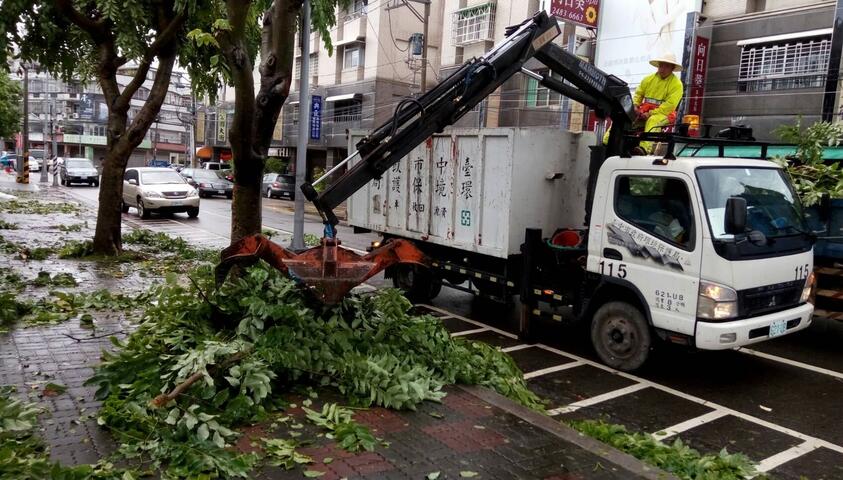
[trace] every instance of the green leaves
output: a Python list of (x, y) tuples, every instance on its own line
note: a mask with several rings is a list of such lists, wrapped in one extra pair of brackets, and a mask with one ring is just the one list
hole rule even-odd
[(805, 206), (811, 206), (817, 204), (823, 194), (827, 194), (832, 198), (843, 198), (843, 177), (840, 170), (840, 164), (835, 162), (826, 164), (823, 160), (824, 147), (837, 146), (843, 141), (843, 125), (837, 123), (817, 122), (803, 130), (800, 118), (794, 125), (783, 125), (774, 131), (784, 141), (796, 144), (797, 148), (794, 158), (777, 157), (772, 160), (786, 168), (792, 179), (795, 188)]
[(677, 439), (668, 445), (656, 440), (650, 435), (642, 433), (629, 433), (624, 426), (592, 420), (576, 420), (568, 422), (571, 427), (602, 442), (606, 443), (643, 461), (675, 475), (681, 479), (686, 480), (716, 479), (721, 480), (738, 480), (755, 476), (757, 472), (752, 461), (743, 454), (730, 454), (724, 449), (716, 455), (702, 455)]
[(261, 438), (267, 458), (267, 464), (271, 466), (279, 466), (287, 470), (291, 469), (298, 465), (313, 464), (313, 458), (295, 451), (298, 445), (294, 440), (284, 439), (275, 439)]

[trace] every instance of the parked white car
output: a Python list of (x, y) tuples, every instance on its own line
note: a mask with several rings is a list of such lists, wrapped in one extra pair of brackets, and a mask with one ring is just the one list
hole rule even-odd
[(123, 188), (122, 209), (123, 213), (127, 213), (130, 207), (135, 207), (140, 218), (149, 218), (152, 213), (173, 213), (186, 212), (191, 219), (197, 217), (199, 213), (200, 198), (197, 190), (186, 182), (179, 174), (170, 168), (162, 167), (145, 167), (143, 168), (130, 168), (125, 171)]

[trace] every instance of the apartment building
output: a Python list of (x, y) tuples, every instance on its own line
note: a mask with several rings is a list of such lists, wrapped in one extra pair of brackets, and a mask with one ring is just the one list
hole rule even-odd
[[(497, 43), (504, 39), (506, 26), (518, 24), (538, 11), (548, 9), (550, 0), (444, 0), (444, 30), (442, 40), (442, 76), (448, 75), (469, 59), (482, 56)], [(582, 128), (584, 109), (581, 105), (570, 101), (540, 85), (536, 80), (517, 74), (460, 121), (457, 126), (473, 127), (518, 126), (557, 126), (578, 131)], [(593, 37), (585, 28), (562, 24), (563, 33), (554, 42), (574, 52), (588, 56), (588, 52), (583, 48), (591, 45), (589, 39)], [(530, 69), (547, 74), (547, 67), (533, 59), (524, 66)]]
[[(107, 143), (106, 134), (108, 112), (103, 94), (96, 82), (66, 82), (52, 77), (35, 66), (30, 66), (28, 76), (29, 127), (28, 132), (29, 148), (51, 150), (55, 138), (58, 156), (75, 156), (86, 157), (96, 161), (105, 156)], [(170, 87), (157, 120), (152, 126), (143, 141), (130, 157), (129, 166), (142, 166), (154, 158), (176, 161), (185, 161), (188, 157), (187, 145), (192, 103), (189, 85), (183, 75), (173, 74)], [(129, 113), (130, 122), (139, 111), (149, 94), (155, 74), (154, 67), (149, 72), (146, 80), (133, 97)], [(120, 69), (117, 78), (118, 84), (122, 87), (130, 83), (137, 66), (127, 65)], [(22, 82), (24, 77), (18, 65), (12, 65), (10, 70), (17, 81)], [(14, 148), (13, 142), (7, 140), (6, 148)]]
[[(421, 40), (424, 24), (401, 0), (354, 0), (349, 8), (338, 12), (337, 25), (330, 33), (334, 52), (329, 52), (315, 32), (310, 39), (310, 94), (321, 97), (322, 105), (319, 139), (308, 138), (308, 175), (316, 167), (329, 168), (347, 155), (347, 131), (374, 128), (392, 116), (396, 105), (403, 98), (421, 93)], [(276, 153), (285, 158), (295, 159), (299, 127), (298, 81), (282, 111), (281, 124), (277, 130), (281, 138), (278, 148), (271, 149), (270, 154)], [(443, 0), (432, 0), (430, 6), (428, 44), (427, 87), (435, 85), (440, 75)], [(301, 74), (301, 50), (297, 45), (294, 76), (298, 80)], [(423, 4), (407, 0), (423, 18), (424, 8)]]
[[(825, 94), (832, 48), (832, 33), (836, 11), (836, 1), (778, 0), (705, 0), (701, 14), (707, 18), (706, 23), (712, 27), (711, 45), (703, 106), (704, 123), (723, 125), (744, 124), (752, 127), (757, 138), (765, 140), (778, 140), (773, 132), (778, 125), (794, 123), (800, 116), (807, 125), (823, 118), (841, 120), (839, 88), (832, 88), (830, 96)], [(838, 32), (834, 42), (843, 41)], [(831, 84), (836, 85), (839, 81), (834, 77)]]

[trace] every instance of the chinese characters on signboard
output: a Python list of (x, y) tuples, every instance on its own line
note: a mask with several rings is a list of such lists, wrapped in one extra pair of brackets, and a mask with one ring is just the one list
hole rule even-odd
[(599, 8), (599, 0), (551, 0), (550, 14), (564, 21), (581, 25), (585, 27), (597, 28)]
[(217, 137), (218, 142), (226, 142), (227, 118), (227, 112), (224, 110), (219, 110), (218, 114)]
[(701, 115), (704, 96), (704, 91), (707, 61), (709, 45), (710, 40), (708, 38), (697, 36), (692, 57), (693, 58), (690, 85), (690, 92), (688, 102), (687, 114), (694, 115)]
[(322, 105), (322, 97), (318, 95), (313, 95), (311, 101), (310, 124), (310, 139), (319, 140), (321, 136)]

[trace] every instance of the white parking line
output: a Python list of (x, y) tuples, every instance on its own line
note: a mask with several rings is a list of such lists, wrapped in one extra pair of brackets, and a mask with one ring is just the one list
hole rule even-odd
[(822, 374), (834, 377), (839, 379), (843, 379), (843, 373), (808, 364), (767, 353), (745, 348), (738, 348), (737, 351), (746, 354), (789, 365)]
[(501, 351), (507, 353), (524, 349), (532, 347), (534, 345), (526, 344), (520, 344), (522, 345), (517, 345), (509, 347), (503, 348), (502, 347)]
[(608, 392), (600, 395), (569, 404), (569, 405), (546, 411), (549, 416), (554, 416), (573, 412), (582, 408), (591, 406), (622, 396), (650, 387), (644, 384), (634, 384), (627, 387)]
[(572, 368), (578, 367), (584, 365), (582, 362), (576, 361), (571, 362), (530, 372), (524, 374), (524, 380), (529, 379), (552, 373)]
[(453, 337), (469, 335), (477, 333), (481, 333), (489, 330), (488, 326), (483, 328), (480, 328), (467, 330), (451, 333), (452, 338)]
[(658, 432), (653, 433), (652, 436), (658, 440), (662, 440), (718, 419), (728, 415), (727, 411), (721, 410), (715, 410), (699, 416), (680, 423), (664, 429)]
[(426, 308), (430, 310), (438, 312), (448, 316), (456, 318), (466, 322), (471, 323), (495, 332), (503, 336), (514, 339), (518, 339), (517, 335), (505, 331), (488, 325), (481, 322), (464, 317), (435, 306), (427, 304), (416, 304), (416, 306)]
[(815, 441), (818, 445), (843, 454), (843, 447), (832, 443), (762, 419), (741, 412), (672, 388), (623, 372), (611, 368), (602, 364), (541, 344), (536, 345), (541, 348), (577, 360), (581, 360), (586, 364), (640, 383), (647, 386), (701, 405), (707, 406), (716, 410), (721, 410), (731, 415), (762, 426), (800, 439), (804, 441)]
[(810, 440), (790, 448), (763, 460), (758, 463), (756, 470), (761, 473), (767, 472), (785, 463), (805, 454), (809, 453), (814, 450), (821, 447), (819, 443)]

